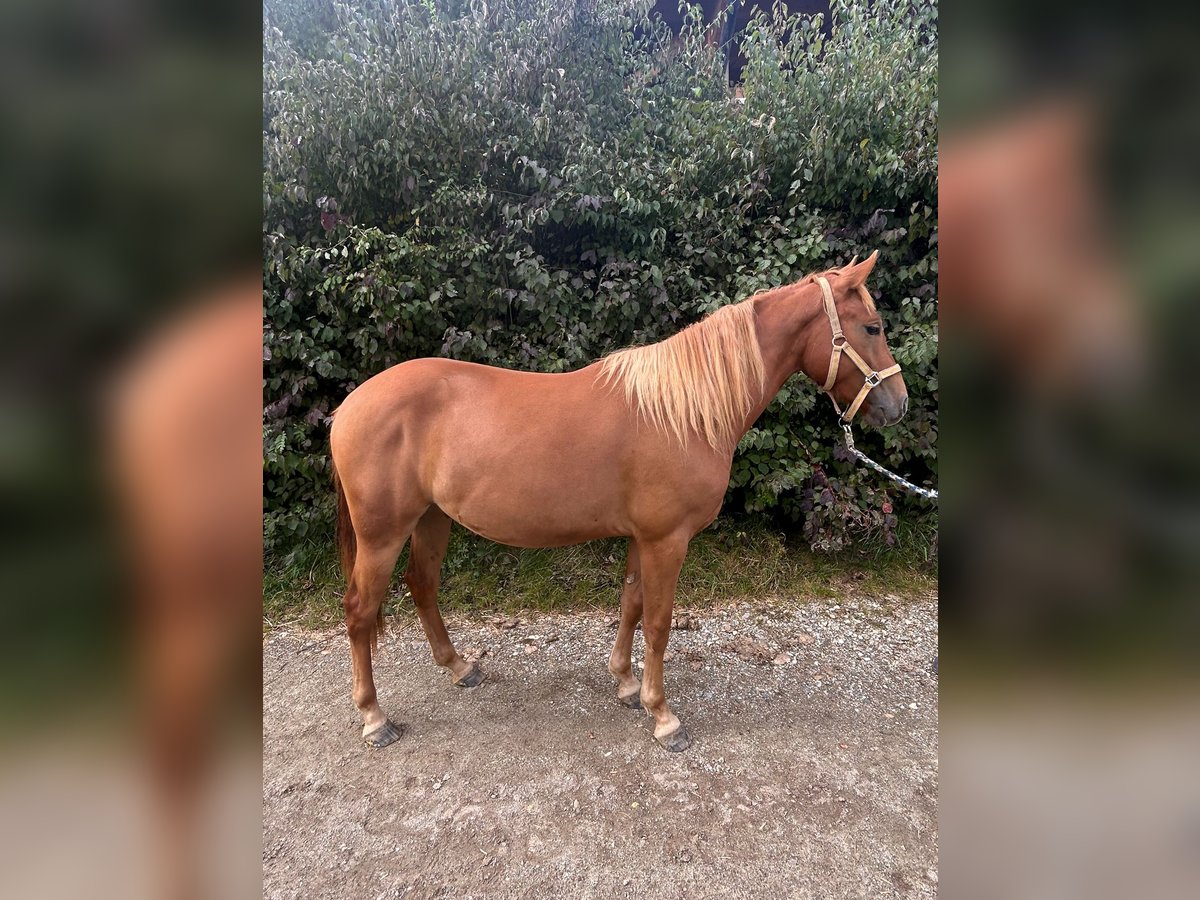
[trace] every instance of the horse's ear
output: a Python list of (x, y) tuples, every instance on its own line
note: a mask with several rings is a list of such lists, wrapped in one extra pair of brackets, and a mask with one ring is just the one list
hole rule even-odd
[(850, 287), (856, 287), (865, 284), (868, 277), (875, 266), (878, 258), (878, 250), (875, 250), (865, 259), (861, 262), (853, 265), (846, 271), (847, 283)]

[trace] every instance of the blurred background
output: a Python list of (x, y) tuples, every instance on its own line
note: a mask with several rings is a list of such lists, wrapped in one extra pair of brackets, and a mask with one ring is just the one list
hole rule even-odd
[[(4, 896), (253, 896), (260, 890), (259, 603), (261, 512), (260, 77), (259, 10), (253, 4), (102, 0), (94, 2), (10, 0), (0, 7), (0, 447), (0, 890)], [(241, 611), (220, 623), (221, 609)]]
[[(9, 1), (0, 10), (3, 207), (0, 211), (0, 709), (0, 891), (13, 896), (247, 895), (259, 891), (259, 697), (261, 450), (260, 321), (261, 26), (258, 7), (229, 3)], [(1163, 6), (961, 3), (941, 14), (941, 257), (942, 551), (945, 668), (942, 881), (950, 896), (1194, 896), (1200, 847), (1196, 662), (1200, 514), (1192, 372), (1200, 263), (1200, 133), (1194, 16)], [(238, 629), (215, 627), (211, 609), (241, 610)], [(178, 809), (203, 808), (203, 824), (187, 824)], [(193, 699), (181, 709), (161, 702), (183, 691)]]
[(1073, 11), (1037, 6), (1038, 30), (1021, 30), (1035, 10), (1017, 6), (952, 15), (944, 26), (940, 81), (944, 109), (940, 165), (940, 225), (947, 254), (939, 284), (940, 320), (950, 331), (941, 356), (955, 367), (947, 404), (955, 423), (944, 513), (960, 526), (944, 529), (955, 559), (946, 561), (947, 588), (965, 571), (961, 600), (945, 596), (946, 626), (1033, 639), (1010, 642), (1049, 662), (1035, 639), (1052, 639), (1064, 664), (1091, 653), (1110, 663), (1137, 657), (1143, 639), (1163, 665), (1190, 661), (1199, 612), (1188, 584), (1195, 571), (1200, 509), (1197, 505), (1191, 367), (1199, 269), (1196, 153), (1199, 136), (1195, 74), (1185, 65), (1179, 23), (1097, 19), (1074, 26)]
[(1200, 781), (1195, 772), (1200, 724), (1196, 691), (1200, 541), (1193, 364), (1200, 279), (1200, 122), (1196, 70), (1187, 57), (1196, 37), (1194, 18), (1176, 7), (1021, 3), (956, 5), (941, 17), (939, 223), (943, 240), (939, 289), (942, 393), (941, 622), (945, 770), (941, 786), (942, 886), (950, 896), (1193, 897), (1200, 881)]

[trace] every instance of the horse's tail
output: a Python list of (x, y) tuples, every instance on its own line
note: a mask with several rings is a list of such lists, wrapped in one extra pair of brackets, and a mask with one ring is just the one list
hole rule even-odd
[[(351, 583), (357, 549), (357, 541), (345, 494), (336, 466), (331, 457), (332, 477), (337, 499), (337, 514), (336, 535), (340, 564), (346, 584), (348, 595), (352, 588)], [(384, 630), (383, 604), (380, 603), (371, 639), (372, 653), (377, 649), (379, 636)]]

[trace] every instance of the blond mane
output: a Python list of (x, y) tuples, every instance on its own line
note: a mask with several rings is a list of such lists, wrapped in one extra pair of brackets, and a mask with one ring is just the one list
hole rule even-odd
[(764, 389), (764, 364), (756, 333), (754, 304), (748, 300), (722, 308), (660, 343), (617, 351), (601, 360), (601, 377), (606, 385), (622, 384), (626, 401), (654, 427), (668, 433), (685, 445), (694, 433), (718, 451), (738, 441), (747, 414)]

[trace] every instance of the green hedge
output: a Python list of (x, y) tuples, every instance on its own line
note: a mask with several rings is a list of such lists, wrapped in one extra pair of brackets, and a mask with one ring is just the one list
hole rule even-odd
[[(873, 278), (895, 357), (904, 365), (912, 409), (902, 425), (860, 441), (869, 452), (921, 481), (935, 476), (937, 430), (936, 5), (928, 0), (877, 0), (868, 6), (836, 3), (828, 37), (813, 19), (759, 14), (745, 32), (744, 102), (733, 100), (696, 8), (689, 10), (678, 41), (648, 16), (648, 0), (474, 0), (376, 0), (352, 6), (323, 0), (274, 0), (264, 19), (264, 423), (268, 549), (280, 549), (328, 527), (332, 511), (327, 448), (327, 416), (357, 383), (407, 358), (440, 356), (549, 372), (574, 370), (621, 346), (659, 340), (720, 306), (879, 248), (882, 256)], [(922, 509), (841, 453), (834, 413), (809, 380), (793, 378), (743, 441), (733, 467), (727, 511), (776, 515), (802, 524), (815, 547), (834, 548), (854, 539), (891, 540), (897, 513)]]

